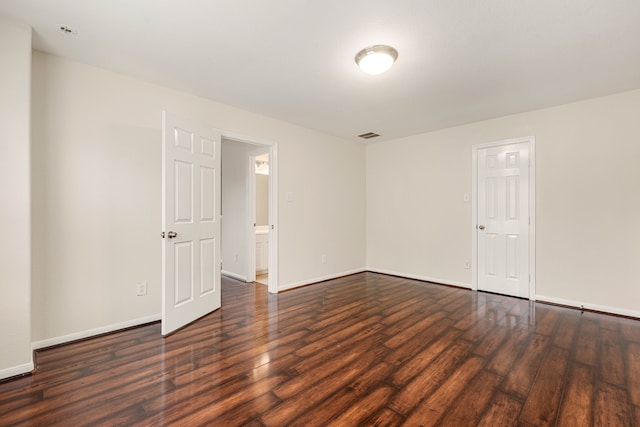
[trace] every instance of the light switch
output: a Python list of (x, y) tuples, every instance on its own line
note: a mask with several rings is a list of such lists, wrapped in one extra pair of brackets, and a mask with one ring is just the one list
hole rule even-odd
[(286, 201), (289, 202), (293, 202), (295, 198), (294, 197), (294, 193), (292, 192), (286, 192)]

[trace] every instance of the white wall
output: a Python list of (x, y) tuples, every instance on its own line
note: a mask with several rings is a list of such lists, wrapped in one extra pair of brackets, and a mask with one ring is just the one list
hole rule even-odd
[[(46, 344), (111, 327), (152, 318), (160, 312), (161, 244), (161, 111), (166, 110), (219, 129), (277, 142), (279, 153), (279, 191), (282, 196), (279, 206), (279, 284), (281, 289), (365, 268), (365, 162), (364, 147), (360, 144), (306, 129), (75, 62), (36, 52), (33, 58), (33, 161), (34, 221), (33, 336), (37, 344)], [(140, 280), (149, 281), (149, 296), (135, 297), (135, 283)], [(285, 192), (295, 192), (295, 202), (285, 202)], [(327, 264), (320, 263), (322, 253), (327, 254)], [(314, 159), (313, 165), (302, 159)]]
[(2, 131), (2, 141), (0, 145), (0, 198), (2, 205), (0, 212), (0, 229), (3, 237), (0, 246), (0, 332), (0, 379), (30, 371), (33, 367), (31, 350), (30, 295), (31, 269), (31, 222), (30, 157), (30, 106), (31, 28), (0, 17), (0, 57), (2, 62), (0, 84), (0, 127)]
[(230, 141), (223, 140), (222, 147), (222, 207), (221, 240), (222, 269), (224, 273), (246, 281), (248, 268), (247, 260), (248, 226), (249, 220), (248, 216), (247, 195), (248, 153), (257, 147)]
[(268, 225), (269, 197), (269, 175), (255, 174), (256, 182), (255, 181), (256, 204), (256, 225)]
[(471, 258), (471, 203), (463, 203), (463, 194), (471, 192), (471, 145), (532, 135), (536, 137), (537, 294), (540, 299), (640, 316), (640, 220), (640, 119), (640, 90), (624, 93), (371, 145), (367, 146), (367, 259), (369, 268), (431, 278), (444, 282), (466, 285), (471, 284), (471, 270), (464, 270), (464, 260)]

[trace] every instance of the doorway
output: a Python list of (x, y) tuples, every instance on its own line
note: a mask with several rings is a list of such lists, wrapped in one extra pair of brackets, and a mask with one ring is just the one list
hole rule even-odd
[[(266, 284), (270, 293), (278, 293), (277, 243), (277, 145), (271, 142), (222, 132), (222, 233), (221, 240), (222, 266), (221, 270), (223, 275), (245, 282), (255, 282), (257, 271), (260, 281)], [(267, 199), (262, 201), (259, 216), (257, 210), (256, 189)], [(268, 175), (256, 172), (256, 161), (261, 163), (263, 173), (268, 166)], [(268, 282), (259, 274), (268, 272)]]
[(472, 146), (473, 168), (473, 192), (472, 257), (474, 261), (472, 283), (474, 289), (531, 299), (535, 300), (535, 141), (533, 137), (522, 138)]
[(268, 286), (269, 274), (269, 219), (268, 215), (269, 209), (269, 179), (270, 175), (269, 166), (269, 151), (258, 150), (249, 154), (249, 172), (248, 181), (251, 185), (248, 194), (248, 199), (249, 211), (254, 213), (253, 225), (255, 230), (249, 241), (249, 249), (255, 248), (253, 259), (255, 261), (248, 267), (253, 270), (251, 276), (255, 275), (254, 281), (263, 285)]

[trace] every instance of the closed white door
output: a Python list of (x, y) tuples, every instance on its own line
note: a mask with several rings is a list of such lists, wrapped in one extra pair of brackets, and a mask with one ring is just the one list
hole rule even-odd
[(529, 273), (529, 227), (530, 221), (529, 198), (530, 147), (528, 141), (506, 145), (477, 149), (477, 267), (478, 289), (508, 295), (530, 298)]
[(211, 128), (189, 122), (163, 111), (163, 251), (162, 335), (166, 335), (220, 307), (221, 303), (220, 274), (220, 164), (221, 135)]

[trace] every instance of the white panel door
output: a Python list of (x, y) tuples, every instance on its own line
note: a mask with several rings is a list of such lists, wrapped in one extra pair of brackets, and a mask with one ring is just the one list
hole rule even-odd
[(528, 142), (524, 142), (479, 149), (477, 157), (477, 207), (477, 253), (478, 289), (493, 292), (526, 298), (530, 298), (529, 275), (529, 186), (530, 150)]
[(221, 303), (220, 274), (220, 165), (221, 135), (210, 128), (192, 123), (163, 111), (163, 259), (162, 334), (166, 335), (220, 307)]

